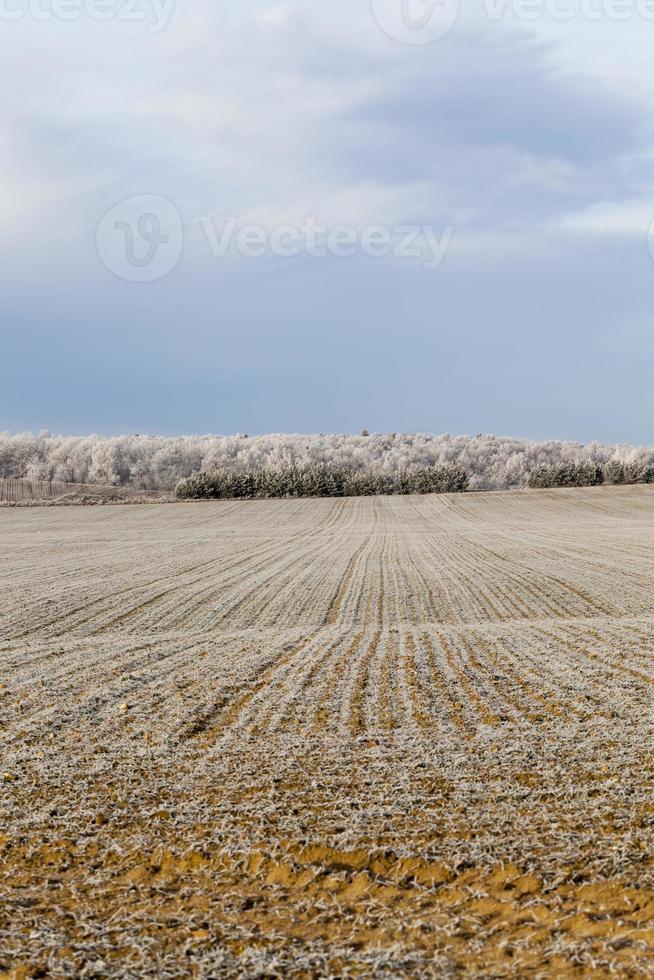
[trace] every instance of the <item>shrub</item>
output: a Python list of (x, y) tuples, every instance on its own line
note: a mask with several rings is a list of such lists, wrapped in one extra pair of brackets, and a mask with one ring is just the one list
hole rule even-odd
[(528, 483), (529, 488), (556, 488), (594, 486), (601, 485), (604, 481), (604, 475), (602, 467), (590, 460), (585, 460), (577, 462), (564, 463), (552, 466), (540, 466), (529, 474)]
[(601, 466), (589, 460), (579, 462), (537, 467), (528, 475), (528, 487), (533, 488), (550, 488), (595, 486), (603, 484), (614, 485), (629, 485), (654, 482), (654, 468), (638, 463), (625, 463), (619, 460), (611, 460)]
[(244, 473), (219, 470), (198, 474), (180, 482), (176, 489), (177, 499), (238, 499), (331, 497), (465, 492), (469, 484), (467, 473), (458, 464), (445, 464), (440, 466), (405, 469), (393, 476), (368, 469), (353, 470), (333, 465), (320, 465), (300, 467), (292, 465), (261, 469), (250, 473)]
[(654, 482), (654, 470), (645, 466), (640, 463), (624, 463), (618, 460), (610, 460), (604, 467), (604, 482), (613, 485), (629, 485)]

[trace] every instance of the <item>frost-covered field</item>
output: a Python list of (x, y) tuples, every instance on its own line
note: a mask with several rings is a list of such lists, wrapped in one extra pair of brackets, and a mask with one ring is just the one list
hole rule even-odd
[(650, 975), (654, 948), (654, 720), (654, 489), (645, 486), (433, 497), (233, 502), (109, 508), (4, 509), (0, 515), (0, 975), (30, 976), (567, 976)]

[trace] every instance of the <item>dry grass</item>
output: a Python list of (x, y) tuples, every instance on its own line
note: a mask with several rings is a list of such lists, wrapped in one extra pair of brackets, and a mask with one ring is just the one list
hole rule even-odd
[(654, 952), (654, 779), (652, 695), (654, 679), (654, 490), (640, 487), (436, 497), (192, 504), (146, 508), (20, 509), (0, 512), (0, 753), (0, 975), (94, 977), (649, 976)]
[(70, 485), (59, 481), (39, 481), (16, 478), (0, 478), (0, 503), (17, 503), (25, 501), (52, 500), (62, 496), (69, 492)]
[(0, 479), (0, 507), (39, 506), (60, 506), (85, 504), (170, 502), (174, 498), (168, 491), (146, 490), (136, 487), (67, 483), (52, 481), (37, 481), (18, 478)]

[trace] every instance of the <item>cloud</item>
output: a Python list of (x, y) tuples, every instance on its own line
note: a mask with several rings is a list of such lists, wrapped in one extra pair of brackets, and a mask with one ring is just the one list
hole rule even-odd
[[(166, 31), (151, 37), (140, 24), (21, 24), (31, 41), (21, 62), (14, 58), (0, 69), (5, 105), (13, 107), (4, 122), (2, 172), (10, 180), (12, 228), (22, 207), (26, 218), (58, 195), (69, 200), (69, 222), (88, 238), (92, 224), (122, 195), (157, 192), (173, 198), (191, 221), (216, 209), (283, 223), (314, 213), (326, 222), (454, 222), (462, 228), (539, 224), (609, 199), (618, 204), (633, 194), (634, 178), (644, 190), (653, 182), (651, 159), (645, 155), (651, 135), (648, 110), (614, 88), (553, 68), (550, 48), (531, 35), (486, 24), (463, 27), (433, 46), (416, 51), (390, 41), (375, 26), (366, 3), (322, 5), (311, 3), (246, 3), (239, 14), (226, 4), (180, 0)], [(26, 94), (18, 113), (7, 92), (20, 64)], [(62, 44), (43, 59), (42, 41), (48, 30)], [(114, 71), (106, 67), (120, 43)]]
[[(164, 393), (177, 389), (186, 408), (182, 428), (250, 429), (347, 427), (480, 429), (618, 438), (622, 410), (628, 439), (644, 439), (646, 413), (627, 377), (642, 370), (654, 272), (646, 241), (652, 185), (652, 84), (640, 93), (612, 67), (610, 80), (586, 70), (588, 34), (562, 59), (557, 37), (468, 18), (439, 43), (419, 48), (394, 43), (375, 26), (367, 0), (291, 0), (287, 2), (179, 0), (166, 30), (153, 35), (138, 24), (26, 22), (1, 25), (9, 45), (0, 67), (0, 245), (5, 277), (16, 280), (0, 299), (5, 355), (22, 364), (33, 350), (29, 406), (21, 406), (22, 378), (1, 393), (6, 424), (109, 430), (116, 419), (115, 384), (120, 385), (120, 426), (174, 429), (179, 406)], [(431, 274), (403, 259), (214, 260), (197, 221), (210, 213), (266, 225), (299, 224), (311, 214), (324, 224), (453, 224), (457, 232), (443, 268)], [(117, 282), (102, 268), (95, 251), (95, 230), (102, 216), (124, 197), (163, 194), (178, 205), (189, 237), (183, 259), (168, 279), (145, 286)], [(600, 411), (603, 387), (608, 388), (617, 364), (620, 370), (612, 420)], [(557, 370), (572, 387), (542, 422)], [(57, 392), (66, 389), (67, 413), (57, 418)], [(574, 377), (584, 355), (592, 366)]]
[(568, 213), (555, 227), (570, 231), (603, 236), (642, 236), (654, 221), (654, 215), (651, 198), (632, 203), (598, 202), (582, 210)]

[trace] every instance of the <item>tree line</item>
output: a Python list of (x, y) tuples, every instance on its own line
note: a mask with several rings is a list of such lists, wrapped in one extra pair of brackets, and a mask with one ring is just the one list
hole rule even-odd
[(631, 482), (637, 472), (639, 481), (654, 468), (654, 448), (554, 441), (540, 442), (480, 434), (474, 435), (379, 433), (352, 435), (294, 435), (230, 436), (198, 435), (171, 437), (136, 434), (112, 437), (94, 435), (77, 437), (41, 433), (0, 434), (0, 478), (17, 478), (35, 481), (104, 485), (171, 491), (181, 482), (202, 473), (232, 474), (236, 481), (267, 471), (343, 471), (353, 487), (405, 485), (409, 474), (417, 487), (417, 471), (454, 465), (466, 474), (470, 491), (524, 488), (533, 485), (578, 485), (575, 481), (588, 479), (585, 467), (601, 468), (603, 482), (619, 482), (624, 466), (624, 482)]
[(322, 465), (299, 467), (294, 465), (262, 469), (251, 473), (219, 471), (198, 474), (180, 482), (176, 489), (177, 499), (245, 499), (270, 498), (345, 497), (383, 495), (399, 495), (462, 492), (468, 489), (469, 479), (464, 470), (456, 464), (407, 469), (392, 475), (366, 471), (352, 471), (340, 465)]

